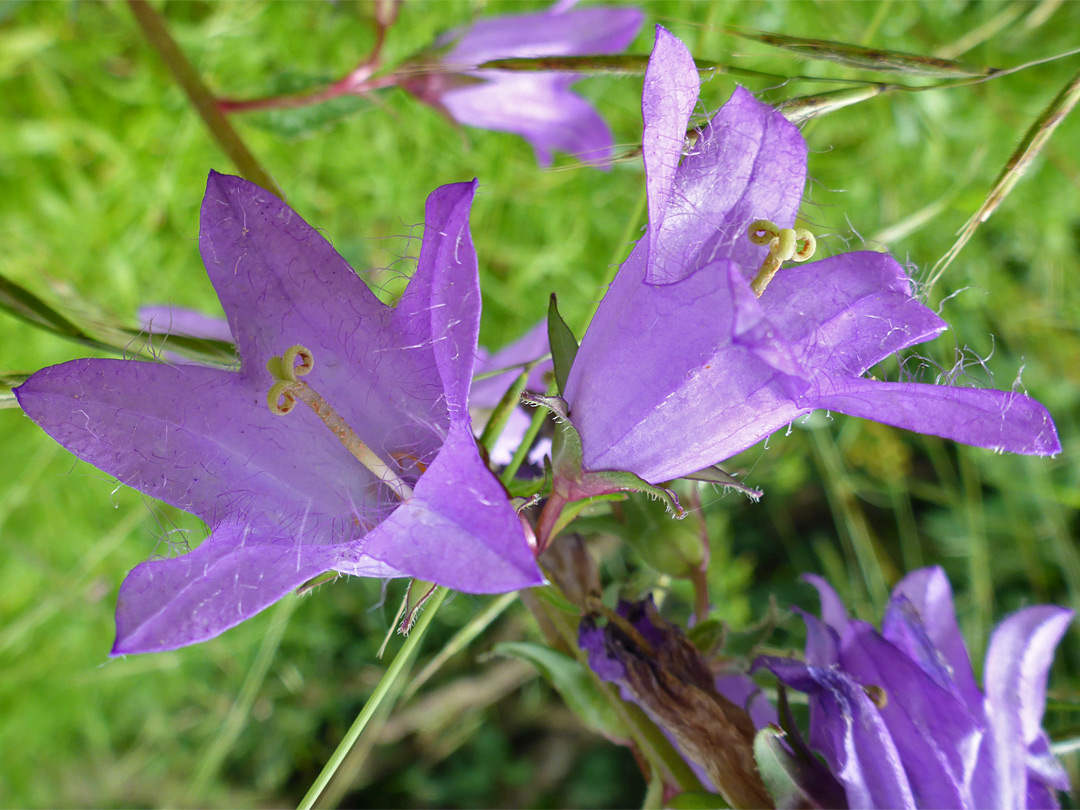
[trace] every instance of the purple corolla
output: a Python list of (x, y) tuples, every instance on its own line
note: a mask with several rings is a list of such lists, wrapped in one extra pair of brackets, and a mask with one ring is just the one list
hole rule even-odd
[(1055, 648), (1072, 619), (1072, 611), (1052, 606), (1031, 606), (1009, 616), (994, 630), (986, 655), (983, 692), (976, 684), (966, 647), (958, 629), (948, 579), (939, 567), (913, 571), (895, 587), (879, 632), (869, 623), (850, 619), (835, 592), (819, 577), (807, 577), (820, 591), (822, 620), (804, 614), (807, 629), (806, 662), (765, 656), (754, 664), (772, 671), (783, 683), (810, 696), (809, 745), (821, 756), (842, 785), (851, 808), (1057, 808), (1055, 790), (1070, 787), (1066, 773), (1050, 751), (1049, 740), (1041, 726), (1046, 696), (1046, 683)]
[(539, 164), (550, 165), (554, 150), (565, 151), (585, 161), (602, 163), (611, 157), (612, 136), (606, 124), (591, 104), (568, 89), (581, 76), (575, 73), (490, 70), (476, 70), (475, 66), (495, 59), (620, 53), (633, 39), (644, 17), (638, 9), (607, 7), (571, 9), (575, 2), (561, 2), (540, 13), (501, 16), (483, 20), (445, 35), (435, 46), (448, 49), (437, 58), (444, 72), (426, 72), (400, 84), (414, 96), (444, 111), (461, 124), (520, 135), (532, 144)]
[(886, 253), (854, 252), (777, 270), (784, 260), (809, 258), (813, 236), (793, 229), (806, 177), (807, 147), (799, 131), (779, 113), (739, 87), (684, 157), (684, 135), (698, 96), (699, 78), (689, 52), (677, 38), (659, 26), (643, 93), (644, 149), (649, 219), (648, 229), (619, 271), (584, 336), (570, 372), (565, 393), (570, 419), (581, 436), (584, 471), (624, 470), (654, 484), (699, 471), (745, 449), (815, 408), (836, 411), (973, 445), (1024, 454), (1053, 454), (1061, 449), (1053, 423), (1042, 405), (1021, 393), (926, 384), (883, 382), (862, 376), (884, 357), (939, 334), (947, 324), (913, 297), (911, 284), (899, 264)]
[(507, 493), (481, 461), (471, 429), (467, 398), (476, 354), (480, 304), (477, 263), (467, 223), (476, 182), (442, 186), (428, 197), (419, 265), (396, 309), (382, 304), (324, 238), (278, 198), (244, 180), (212, 173), (202, 208), (200, 248), (208, 273), (221, 301), (240, 358), (238, 370), (120, 360), (78, 360), (40, 370), (15, 391), (21, 406), (30, 417), (70, 451), (138, 490), (200, 516), (212, 529), (206, 541), (182, 556), (145, 562), (132, 570), (119, 591), (115, 654), (167, 650), (213, 637), (261, 610), (311, 578), (327, 571), (376, 577), (412, 576), (469, 592), (501, 592), (543, 582)]

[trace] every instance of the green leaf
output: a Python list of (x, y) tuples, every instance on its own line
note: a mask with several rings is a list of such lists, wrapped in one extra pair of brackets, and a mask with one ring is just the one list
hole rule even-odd
[(673, 797), (664, 805), (671, 810), (711, 810), (715, 808), (725, 808), (729, 807), (722, 796), (713, 793), (691, 792), (683, 792)]
[(761, 42), (807, 58), (837, 62), (857, 69), (922, 76), (943, 77), (974, 77), (991, 75), (995, 70), (965, 64), (951, 60), (897, 51), (876, 49), (835, 41), (804, 38), (766, 32), (744, 32), (733, 29), (729, 32), (736, 36)]
[(754, 744), (754, 756), (762, 779), (776, 803), (777, 807), (817, 807), (818, 805), (801, 784), (803, 766), (795, 756), (789, 752), (782, 740), (785, 736), (783, 731), (773, 726), (767, 726), (756, 733)]
[(554, 368), (554, 373), (559, 395), (564, 393), (569, 373), (580, 345), (558, 311), (556, 295), (553, 293), (550, 298), (548, 314), (548, 334)]
[(600, 688), (575, 659), (539, 644), (524, 642), (505, 642), (496, 645), (493, 651), (497, 654), (518, 658), (532, 664), (559, 693), (569, 708), (590, 728), (613, 740), (628, 740), (630, 735), (608, 699), (599, 692)]

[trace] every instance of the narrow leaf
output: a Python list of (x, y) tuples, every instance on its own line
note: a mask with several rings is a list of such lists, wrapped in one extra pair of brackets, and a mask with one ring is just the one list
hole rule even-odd
[(554, 373), (559, 395), (564, 394), (568, 376), (579, 347), (578, 342), (558, 311), (556, 295), (553, 293), (550, 298), (548, 317), (548, 334), (554, 368)]
[(963, 226), (956, 241), (946, 254), (935, 265), (926, 286), (927, 290), (934, 286), (948, 267), (971, 238), (980, 225), (990, 217), (1031, 165), (1058, 126), (1080, 100), (1080, 72), (1077, 72), (1056, 96), (1028, 130), (1019, 146), (1010, 157), (981, 206)]
[(524, 369), (512, 383), (488, 418), (479, 440), (480, 444), (490, 452), (505, 429), (513, 412), (521, 404), (521, 396), (524, 392), (534, 366), (530, 364)]
[(761, 777), (778, 808), (789, 808), (794, 807), (813, 808), (819, 806), (807, 792), (801, 783), (801, 764), (786, 747), (783, 739), (785, 734), (780, 730), (770, 726), (760, 730), (754, 738), (754, 755)]
[(494, 647), (494, 653), (521, 659), (533, 665), (559, 693), (568, 706), (587, 726), (612, 740), (627, 741), (630, 734), (607, 698), (600, 692), (600, 688), (577, 660), (540, 644), (524, 642), (503, 642)]
[(889, 91), (892, 86), (883, 84), (871, 84), (865, 86), (841, 89), (820, 94), (794, 97), (780, 104), (780, 111), (792, 123), (799, 123), (875, 97)]
[(831, 61), (859, 69), (910, 75), (938, 77), (974, 77), (991, 75), (995, 70), (939, 58), (896, 51), (875, 49), (836, 41), (796, 37), (766, 32), (746, 32), (732, 29), (728, 32), (736, 36), (757, 41), (812, 59)]

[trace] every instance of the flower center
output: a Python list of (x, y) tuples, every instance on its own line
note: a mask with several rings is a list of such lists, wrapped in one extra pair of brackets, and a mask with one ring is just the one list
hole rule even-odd
[(309, 374), (315, 365), (312, 352), (301, 345), (294, 345), (281, 356), (274, 356), (267, 361), (266, 367), (275, 381), (268, 391), (267, 404), (270, 410), (277, 415), (285, 415), (293, 410), (298, 399), (306, 404), (323, 422), (355, 458), (366, 468), (391, 489), (399, 500), (405, 500), (412, 496), (412, 490), (399, 475), (362, 441), (342, 417), (307, 383), (296, 378)]
[(769, 245), (768, 255), (751, 283), (752, 290), (759, 299), (784, 261), (793, 260), (799, 262), (806, 261), (814, 255), (816, 248), (816, 240), (812, 233), (805, 229), (780, 228), (773, 222), (762, 219), (751, 224), (748, 230), (749, 240), (756, 245)]

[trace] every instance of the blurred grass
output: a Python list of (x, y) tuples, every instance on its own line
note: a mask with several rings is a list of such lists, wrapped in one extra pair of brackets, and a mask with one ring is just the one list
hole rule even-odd
[[(1054, 460), (999, 456), (850, 419), (819, 417), (734, 460), (767, 495), (758, 506), (730, 494), (707, 503), (715, 546), (711, 578), (718, 615), (748, 625), (764, 614), (770, 595), (812, 608), (814, 599), (793, 578), (804, 570), (823, 571), (864, 618), (879, 618), (878, 596), (911, 566), (943, 563), (954, 582), (961, 621), (978, 661), (990, 630), (1006, 612), (1036, 601), (1080, 606), (1078, 417), (1080, 385), (1080, 158), (1080, 119), (1066, 119), (1029, 172), (946, 272), (932, 294), (953, 330), (919, 352), (947, 370), (958, 348), (986, 358), (996, 386), (1007, 389), (1023, 368), (1023, 384), (1054, 413), (1066, 451)], [(273, 610), (204, 645), (171, 653), (108, 662), (116, 591), (125, 572), (152, 553), (173, 527), (199, 532), (196, 521), (149, 502), (56, 447), (18, 411), (0, 416), (0, 691), (0, 803), (9, 806), (134, 806), (178, 803), (234, 705), (272, 623)], [(167, 302), (219, 312), (197, 254), (197, 212), (208, 169), (231, 170), (121, 4), (37, 3), (0, 6), (0, 261), (6, 274), (49, 298), (78, 297), (126, 319), (142, 304)], [(521, 334), (543, 314), (551, 291), (577, 334), (644, 218), (640, 164), (631, 160), (602, 175), (561, 158), (553, 171), (537, 170), (528, 144), (509, 135), (456, 128), (409, 98), (392, 90), (375, 106), (303, 140), (283, 140), (241, 115), (233, 122), (293, 205), (379, 286), (409, 271), (425, 195), (440, 184), (479, 176), (482, 187), (471, 218), (484, 278), (483, 343), (495, 347)], [(1078, 67), (1074, 57), (970, 88), (877, 98), (806, 124), (812, 180), (803, 212), (828, 253), (889, 230), (940, 200), (935, 214), (887, 244), (922, 280), (985, 196), (1025, 130)], [(362, 806), (623, 806), (637, 803), (643, 789), (630, 756), (580, 732), (548, 688), (534, 680), (496, 704), (475, 704), (462, 728), (433, 727), (376, 750), (344, 804)], [(214, 806), (291, 804), (303, 794), (379, 677), (382, 667), (374, 655), (400, 594), (395, 583), (381, 609), (380, 583), (340, 580), (299, 601), (241, 731), (201, 801)], [(886, 3), (649, 3), (649, 17), (683, 36), (698, 57), (780, 73), (851, 77), (843, 65), (797, 61), (772, 48), (721, 33), (729, 25), (961, 58), (970, 64), (1006, 67), (1077, 47), (1080, 5), (929, 1)], [(372, 32), (346, 3), (184, 3), (157, 6), (210, 87), (226, 96), (260, 95), (283, 72), (341, 75), (367, 53)], [(391, 61), (425, 45), (437, 31), (485, 14), (523, 8), (506, 2), (407, 3), (387, 42)], [(0, 371), (26, 371), (86, 353), (8, 317), (0, 317)], [(640, 135), (640, 80), (605, 76), (581, 84), (628, 148)], [(1051, 732), (1078, 726), (1080, 630), (1062, 646), (1051, 686), (1060, 701), (1046, 718)], [(532, 632), (528, 617), (512, 610), (428, 686), (489, 671), (475, 656), (493, 642)], [(421, 663), (486, 602), (461, 594), (445, 607), (424, 646)], [(615, 549), (604, 556), (607, 578), (652, 583), (633, 556)], [(702, 86), (702, 109), (719, 107), (735, 85), (722, 75)], [(775, 102), (817, 87), (751, 84)], [(680, 582), (667, 602), (676, 615), (692, 601)], [(647, 53), (652, 35), (647, 23), (634, 48)]]

